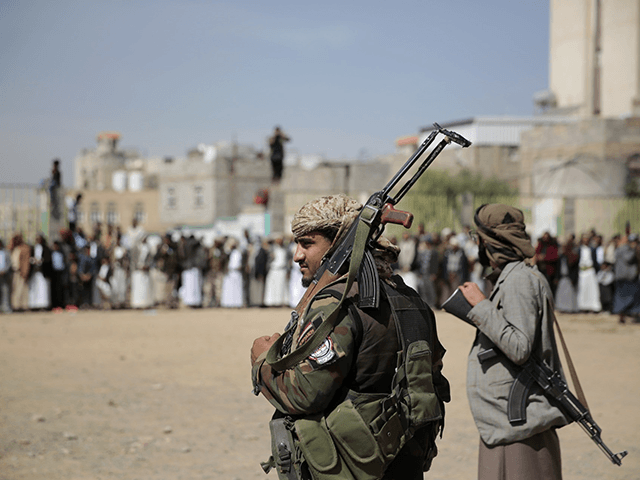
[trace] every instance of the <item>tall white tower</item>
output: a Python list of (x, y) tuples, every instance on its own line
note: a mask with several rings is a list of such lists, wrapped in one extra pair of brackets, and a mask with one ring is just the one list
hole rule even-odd
[(549, 87), (554, 98), (556, 111), (563, 114), (584, 117), (600, 116), (606, 118), (640, 116), (640, 0), (550, 0), (550, 48)]

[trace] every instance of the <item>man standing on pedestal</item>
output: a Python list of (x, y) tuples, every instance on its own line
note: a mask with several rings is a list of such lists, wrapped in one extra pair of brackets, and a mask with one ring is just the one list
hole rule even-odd
[(284, 143), (290, 141), (290, 138), (282, 132), (279, 126), (276, 126), (273, 134), (269, 141), (270, 147), (270, 156), (272, 167), (272, 179), (274, 183), (279, 183), (282, 177), (284, 154)]

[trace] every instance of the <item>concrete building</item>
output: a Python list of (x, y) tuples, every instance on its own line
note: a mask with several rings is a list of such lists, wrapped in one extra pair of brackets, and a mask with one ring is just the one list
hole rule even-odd
[(545, 109), (586, 118), (599, 115), (606, 118), (636, 116), (640, 115), (640, 0), (550, 0), (550, 11), (549, 91), (539, 97)]
[[(534, 100), (543, 117), (563, 116), (565, 123), (540, 125), (522, 134), (520, 151), (521, 171), (519, 186), (521, 196), (530, 198), (536, 234), (548, 230), (557, 235), (573, 232), (579, 233), (596, 226), (610, 225), (615, 208), (610, 208), (610, 199), (621, 198), (639, 182), (638, 161), (640, 154), (640, 0), (550, 0), (549, 90), (535, 95)], [(605, 231), (610, 235), (620, 231)]]
[(84, 194), (79, 210), (79, 226), (88, 232), (97, 222), (106, 225), (118, 225), (125, 231), (135, 218), (149, 232), (163, 232), (177, 227), (211, 225), (218, 219), (237, 216), (246, 208), (252, 205), (256, 192), (268, 186), (271, 178), (270, 165), (252, 147), (220, 142), (215, 145), (201, 145), (189, 152), (185, 158), (142, 158), (135, 152), (118, 149), (119, 134), (115, 132), (104, 132), (98, 135), (96, 149), (84, 149), (76, 159), (76, 173), (75, 190), (67, 193), (73, 196), (78, 190)]
[[(287, 167), (281, 184), (278, 188), (271, 190), (271, 195), (274, 199), (274, 203), (270, 209), (274, 217), (274, 227), (282, 232), (290, 232), (290, 223), (294, 214), (304, 203), (321, 196), (343, 193), (352, 197), (361, 202), (365, 202), (371, 194), (381, 189), (386, 185), (392, 175), (391, 162), (385, 158), (370, 162), (322, 162), (316, 165), (310, 166), (296, 165)], [(283, 213), (279, 216), (279, 211)]]
[[(626, 192), (640, 189), (640, 0), (550, 0), (549, 89), (534, 95), (534, 104), (538, 114), (533, 117), (477, 117), (462, 121), (443, 123), (443, 127), (453, 129), (473, 142), (470, 148), (451, 147), (443, 152), (432, 168), (443, 168), (455, 173), (465, 169), (505, 181), (518, 189), (534, 238), (549, 230), (554, 235), (578, 233), (597, 227), (604, 235), (619, 233), (619, 225), (612, 224), (611, 218), (616, 216)], [(433, 128), (423, 128), (418, 141), (423, 141)], [(640, 231), (640, 215), (631, 222), (636, 222), (635, 229)]]
[(561, 125), (540, 126), (523, 134), (519, 156), (521, 160), (520, 195), (528, 199), (535, 223), (533, 227), (537, 235), (546, 230), (557, 236), (572, 232), (579, 233), (597, 227), (599, 231), (610, 235), (621, 232), (610, 230), (611, 219), (616, 213), (610, 206), (616, 198), (623, 199), (630, 183), (637, 183), (640, 179), (640, 172), (637, 167), (640, 156), (640, 118), (615, 119), (595, 117)]
[[(138, 153), (134, 151), (125, 151), (118, 148), (120, 136), (119, 132), (101, 132), (96, 136), (97, 146), (93, 149), (83, 149), (75, 160), (75, 188), (79, 190), (92, 191), (98, 191), (115, 189), (119, 191), (126, 189), (126, 182), (122, 183), (122, 175), (130, 174), (135, 177), (142, 168), (145, 162), (135, 162), (140, 159)], [(124, 186), (119, 188), (120, 184)]]
[[(519, 151), (522, 133), (541, 125), (554, 125), (566, 122), (566, 118), (556, 117), (517, 117), (505, 116), (501, 117), (480, 116), (458, 121), (442, 123), (441, 127), (455, 131), (473, 143), (469, 148), (461, 148), (457, 143), (445, 148), (431, 168), (445, 170), (454, 175), (465, 169), (478, 173), (486, 178), (495, 178), (505, 182), (515, 189), (519, 188), (519, 180), (521, 172), (521, 165)], [(434, 129), (431, 125), (420, 130), (419, 143), (423, 142)]]
[[(463, 149), (453, 145), (444, 150), (432, 168), (448, 170), (455, 174), (465, 168), (485, 176), (500, 179), (519, 189), (534, 236), (547, 230), (556, 235), (581, 231), (587, 226), (600, 225), (601, 220), (613, 210), (605, 205), (605, 199), (620, 199), (634, 187), (640, 189), (640, 0), (550, 0), (549, 89), (534, 95), (534, 104), (538, 114), (530, 117), (500, 117), (478, 116), (461, 121), (442, 123), (443, 127), (455, 130), (473, 142), (471, 148)], [(136, 152), (118, 150), (119, 133), (105, 132), (99, 135), (97, 149), (84, 151), (76, 161), (76, 188), (85, 192), (81, 219), (87, 227), (93, 222), (118, 223), (126, 227), (135, 216), (151, 231), (161, 231), (181, 225), (203, 226), (250, 211), (268, 213), (268, 231), (288, 232), (291, 215), (305, 202), (317, 196), (343, 192), (364, 201), (373, 192), (381, 188), (410, 156), (431, 131), (430, 125), (418, 133), (398, 140), (396, 153), (368, 163), (311, 161), (285, 159), (284, 177), (279, 185), (271, 185), (269, 162), (253, 147), (222, 143), (201, 146), (189, 152), (185, 158), (141, 158)], [(269, 205), (257, 207), (253, 201), (258, 191), (269, 188)]]
[(271, 177), (271, 167), (269, 162), (262, 158), (261, 154), (249, 146), (225, 143), (219, 143), (215, 145), (202, 145), (190, 152), (186, 158), (165, 160), (156, 165), (154, 172), (157, 176), (160, 194), (160, 220), (167, 225), (194, 225), (212, 223), (217, 219), (237, 216), (248, 206), (253, 205), (256, 193), (270, 185)]

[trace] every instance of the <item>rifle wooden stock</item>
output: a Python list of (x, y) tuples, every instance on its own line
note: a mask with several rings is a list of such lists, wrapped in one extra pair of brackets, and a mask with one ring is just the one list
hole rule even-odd
[(392, 223), (393, 224), (403, 225), (407, 229), (411, 227), (414, 217), (412, 213), (395, 209), (391, 204), (388, 203), (384, 205), (382, 210), (381, 221), (382, 224)]

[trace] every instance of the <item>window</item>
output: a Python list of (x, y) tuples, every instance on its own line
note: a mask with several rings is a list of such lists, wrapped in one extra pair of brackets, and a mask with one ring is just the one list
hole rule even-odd
[(145, 212), (144, 204), (142, 202), (138, 202), (135, 204), (133, 216), (134, 218), (138, 223), (140, 225), (144, 224), (146, 222), (146, 218), (147, 216)]
[(166, 204), (168, 209), (173, 209), (177, 208), (177, 200), (176, 191), (175, 187), (168, 187), (167, 190), (167, 202)]
[(202, 186), (195, 186), (194, 189), (194, 207), (196, 208), (200, 208), (204, 207), (204, 190)]
[(107, 206), (106, 219), (107, 226), (108, 225), (115, 225), (119, 223), (119, 214), (117, 210), (117, 206), (115, 202), (109, 202)]
[(92, 202), (90, 206), (89, 218), (90, 222), (92, 225), (101, 222), (102, 218), (100, 211), (98, 202)]

